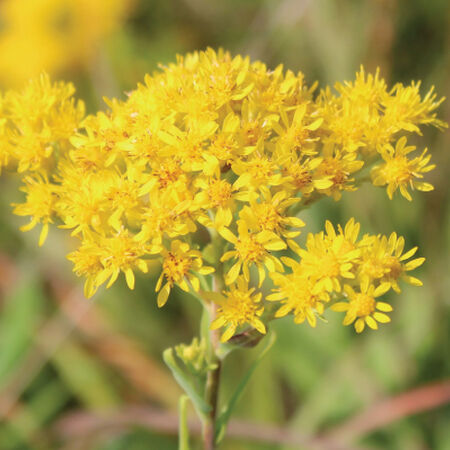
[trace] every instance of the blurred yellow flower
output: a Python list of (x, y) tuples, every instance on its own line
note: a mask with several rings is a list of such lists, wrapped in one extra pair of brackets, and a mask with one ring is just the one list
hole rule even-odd
[(33, 176), (28, 176), (24, 178), (25, 185), (20, 189), (26, 193), (26, 202), (21, 204), (12, 204), (15, 206), (14, 213), (20, 216), (31, 216), (30, 223), (21, 227), (21, 231), (27, 231), (32, 229), (40, 222), (43, 226), (40, 235), (39, 242), (39, 246), (43, 245), (47, 237), (49, 224), (53, 222), (55, 203), (57, 196), (55, 191), (57, 187), (49, 182), (45, 176)]
[(127, 0), (3, 0), (0, 3), (0, 21), (2, 25), (0, 32), (0, 85), (9, 86), (19, 86), (31, 77), (36, 77), (43, 71), (53, 74), (58, 73), (81, 66), (89, 65), (108, 35), (119, 27), (123, 21), (132, 2)]

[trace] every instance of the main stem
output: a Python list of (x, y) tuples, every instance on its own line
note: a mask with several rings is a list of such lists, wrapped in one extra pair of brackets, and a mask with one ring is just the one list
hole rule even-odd
[[(216, 352), (219, 344), (219, 332), (216, 330), (210, 330), (210, 337), (212, 349), (212, 355), (214, 367), (215, 368), (208, 371), (205, 389), (205, 400), (210, 407), (211, 408), (207, 417), (203, 423), (203, 444), (204, 450), (213, 450), (216, 448), (215, 443), (215, 427), (217, 415), (220, 379), (222, 363)], [(213, 291), (219, 291), (223, 288), (222, 274), (218, 273), (214, 279)], [(210, 322), (214, 320), (216, 315), (217, 305), (212, 302), (209, 304), (210, 310)]]

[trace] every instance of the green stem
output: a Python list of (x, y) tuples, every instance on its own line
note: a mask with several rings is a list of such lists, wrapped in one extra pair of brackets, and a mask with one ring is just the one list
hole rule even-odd
[(221, 360), (217, 361), (215, 369), (208, 372), (205, 391), (205, 400), (211, 407), (208, 417), (204, 420), (203, 427), (203, 438), (204, 450), (214, 450), (215, 448), (216, 423), (218, 408), (218, 398), (220, 381), (221, 367)]
[(186, 395), (180, 396), (179, 407), (179, 443), (178, 450), (190, 450), (189, 443), (189, 434), (187, 420), (187, 404), (190, 398)]
[[(217, 355), (217, 350), (220, 343), (219, 332), (216, 330), (210, 330), (209, 338), (212, 349), (211, 356), (213, 360), (214, 368), (207, 372), (205, 391), (205, 401), (210, 407), (209, 413), (203, 422), (203, 428), (202, 432), (203, 440), (203, 446), (204, 450), (214, 450), (216, 447), (215, 443), (216, 429), (216, 421), (218, 413), (218, 404), (220, 380), (222, 362)], [(214, 279), (214, 283), (213, 288), (215, 292), (220, 291), (223, 287), (223, 277), (220, 268)], [(209, 306), (210, 310), (210, 323), (214, 320), (216, 315), (217, 305), (211, 302)]]

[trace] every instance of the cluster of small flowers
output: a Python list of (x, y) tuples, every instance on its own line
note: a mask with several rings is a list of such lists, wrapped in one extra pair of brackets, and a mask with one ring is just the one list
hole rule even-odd
[(298, 261), (287, 257), (282, 258), (283, 263), (291, 269), (291, 274), (272, 273), (272, 278), (276, 287), (275, 292), (266, 298), (270, 301), (279, 301), (283, 304), (276, 312), (275, 317), (281, 317), (292, 312), (296, 323), (302, 323), (306, 319), (312, 327), (316, 326), (316, 317), (323, 314), (325, 305), (329, 303), (333, 311), (347, 311), (343, 324), (348, 325), (354, 322), (356, 331), (361, 332), (367, 324), (372, 329), (378, 329), (377, 322), (384, 323), (391, 321), (385, 313), (391, 311), (392, 307), (387, 303), (374, 300), (392, 288), (395, 292), (400, 293), (399, 280), (404, 281), (416, 286), (422, 286), (420, 280), (405, 273), (420, 266), (426, 260), (420, 257), (406, 262), (417, 250), (417, 246), (402, 255), (405, 243), (403, 238), (392, 233), (389, 238), (382, 236), (364, 235), (362, 239), (358, 240), (360, 225), (350, 218), (344, 229), (339, 224), (337, 232), (328, 220), (325, 225), (326, 233), (308, 234), (305, 250), (300, 248), (295, 252), (302, 258)]
[[(240, 326), (249, 325), (265, 333), (263, 295), (250, 286), (252, 268), (257, 269), (260, 288), (268, 270), (276, 287), (265, 300), (281, 302), (276, 317), (292, 312), (297, 322), (307, 320), (313, 327), (327, 305), (346, 313), (344, 324), (355, 322), (356, 331), (388, 321), (389, 304), (374, 300), (391, 288), (397, 291), (399, 278), (420, 285), (420, 281), (404, 274), (424, 262), (422, 257), (406, 263), (416, 249), (403, 254), (404, 238), (366, 235), (358, 242), (359, 225), (352, 220), (337, 232), (327, 221), (325, 234), (309, 235), (304, 250), (295, 241), (305, 223), (295, 215), (314, 201), (327, 196), (339, 200), (343, 191), (355, 191), (371, 171), (373, 185), (386, 187), (390, 198), (397, 189), (410, 200), (409, 189), (430, 190), (432, 186), (421, 181), (423, 174), (433, 168), (425, 152), (410, 160), (407, 155), (416, 148), (406, 145), (406, 133), (420, 133), (420, 125), (447, 126), (434, 116), (439, 103), (432, 89), (422, 100), (418, 84), (396, 85), (388, 91), (382, 78), (359, 72), (354, 83), (336, 84), (337, 95), (327, 89), (314, 96), (315, 86), (307, 87), (302, 73), (284, 72), (281, 66), (269, 71), (263, 63), (211, 50), (190, 54), (149, 77), (123, 100), (108, 100), (109, 111), (82, 118), (83, 106), (71, 98), (73, 87), (63, 84), (51, 85), (46, 77), (30, 84), (22, 93), (7, 93), (0, 103), (0, 155), (1, 164), (14, 163), (24, 175), (26, 202), (16, 206), (15, 214), (32, 216), (26, 230), (42, 222), (41, 245), (46, 236), (48, 224), (56, 220), (80, 239), (80, 246), (67, 257), (74, 263), (76, 273), (86, 277), (85, 294), (90, 298), (105, 281), (109, 287), (122, 271), (130, 288), (134, 288), (136, 270), (147, 272), (149, 259), (159, 258), (163, 268), (156, 287), (158, 306), (164, 305), (174, 285), (219, 303), (218, 316), (212, 327), (227, 327), (221, 339), (228, 340)], [(223, 283), (223, 292), (210, 293), (209, 276), (213, 271)], [(300, 260), (283, 256), (290, 251)]]

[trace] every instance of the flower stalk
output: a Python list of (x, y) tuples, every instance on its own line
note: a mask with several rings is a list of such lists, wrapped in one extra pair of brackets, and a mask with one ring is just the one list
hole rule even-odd
[[(220, 344), (220, 335), (217, 329), (211, 329), (209, 334), (212, 364), (206, 375), (205, 394), (205, 401), (210, 406), (210, 410), (207, 416), (203, 421), (203, 427), (202, 434), (204, 450), (211, 450), (215, 449), (215, 445), (216, 427), (215, 427), (218, 410), (219, 390), (222, 365), (222, 361), (218, 356), (217, 351)], [(219, 262), (217, 266), (217, 270), (213, 280), (213, 290), (218, 293), (224, 287), (222, 271), (222, 266)], [(204, 306), (209, 309), (209, 314), (210, 324), (215, 320), (218, 306), (213, 302)]]

